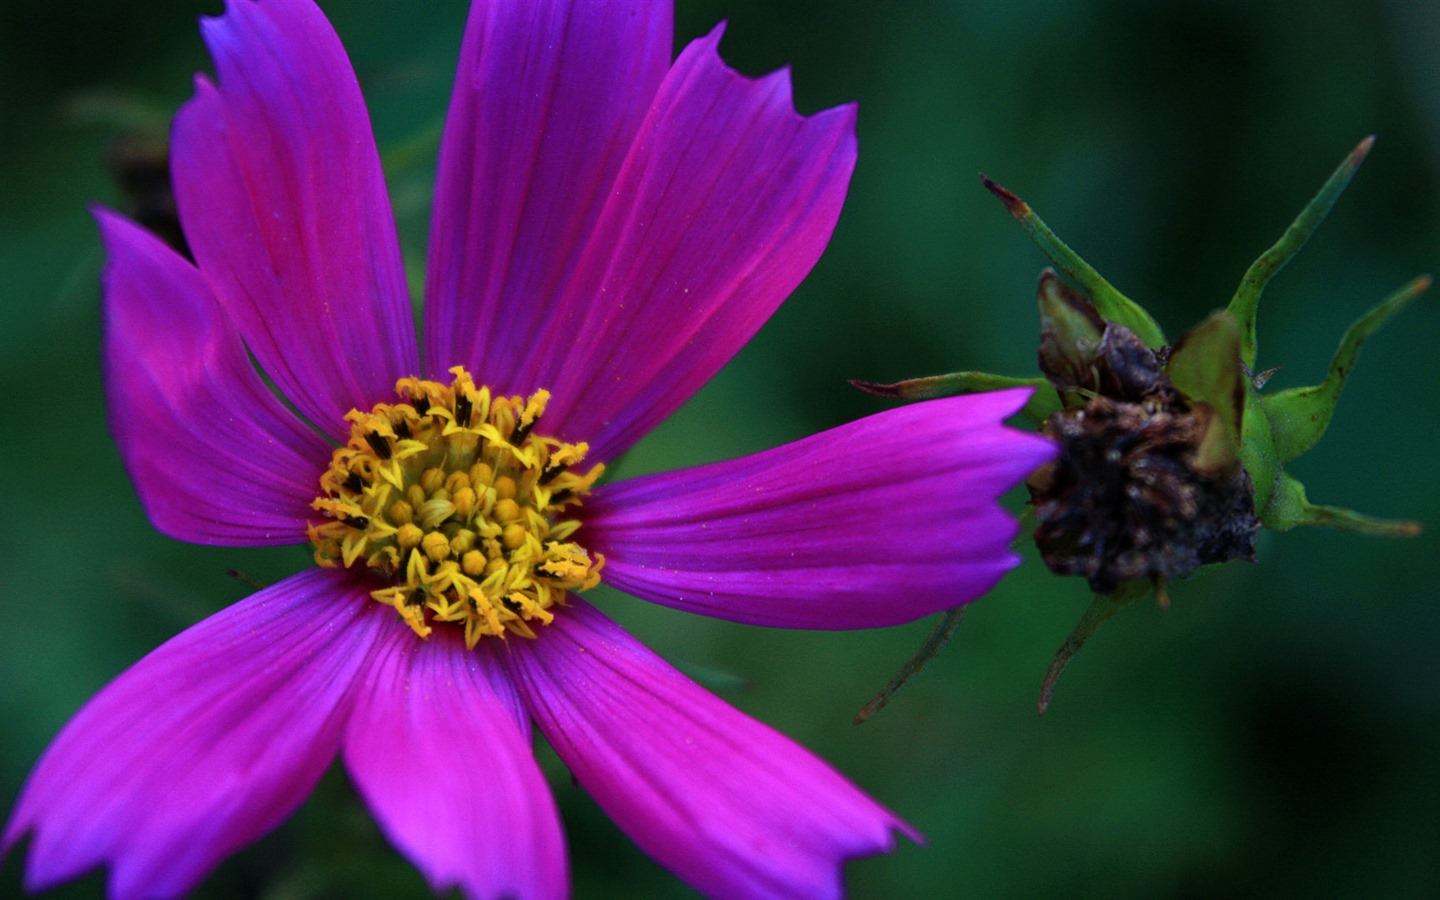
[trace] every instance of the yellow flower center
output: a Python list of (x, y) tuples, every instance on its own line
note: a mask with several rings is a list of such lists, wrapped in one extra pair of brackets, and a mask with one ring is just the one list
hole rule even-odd
[(366, 567), (386, 585), (371, 592), (373, 599), (393, 607), (420, 637), (429, 636), (434, 622), (463, 623), (467, 646), (472, 647), (484, 636), (535, 636), (533, 624), (553, 621), (552, 607), (563, 603), (568, 590), (585, 590), (598, 584), (604, 559), (570, 540), (580, 523), (560, 516), (565, 509), (578, 506), (605, 469), (600, 463), (580, 472), (588, 444), (569, 444), (534, 432), (550, 396), (543, 389), (528, 397), (493, 397), (486, 386), (477, 389), (464, 367), (454, 367), (451, 385), (408, 377), (397, 382), (398, 404), (378, 404), (368, 413), (353, 409), (345, 418), (352, 423), (348, 444), (335, 450), (328, 469), (319, 480), (323, 493), (311, 505), (330, 519), (307, 529), (320, 566)]

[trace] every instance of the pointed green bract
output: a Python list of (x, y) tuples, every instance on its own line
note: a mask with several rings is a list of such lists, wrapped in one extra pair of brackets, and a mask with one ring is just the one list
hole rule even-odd
[(1311, 449), (1324, 434), (1347, 379), (1353, 370), (1361, 344), (1386, 321), (1430, 287), (1432, 279), (1427, 275), (1416, 278), (1355, 321), (1344, 334), (1333, 358), (1325, 380), (1317, 385), (1292, 389), (1264, 396), (1260, 402), (1273, 426), (1276, 454), (1280, 462), (1289, 462)]
[(1280, 471), (1270, 501), (1261, 513), (1263, 525), (1279, 532), (1301, 525), (1324, 526), (1384, 537), (1414, 537), (1422, 531), (1420, 523), (1412, 521), (1380, 519), (1342, 508), (1309, 503), (1303, 484), (1286, 473)]
[[(983, 180), (1067, 280), (1046, 269), (1037, 291), (1042, 335), (1037, 359), (1045, 378), (1012, 378), (969, 372), (860, 387), (885, 396), (919, 399), (1026, 384), (1038, 387), (1025, 412), (1062, 446), (1060, 459), (1030, 476), (1031, 510), (1039, 523), (1032, 535), (1046, 563), (1056, 573), (1086, 576), (1095, 595), (1086, 611), (1052, 659), (1042, 686), (1038, 710), (1046, 711), (1062, 673), (1092, 635), (1119, 610), (1154, 595), (1166, 607), (1168, 581), (1238, 558), (1254, 560), (1254, 536), (1262, 527), (1283, 531), (1302, 525), (1332, 527), (1376, 536), (1411, 537), (1422, 531), (1419, 522), (1381, 519), (1308, 501), (1304, 486), (1283, 467), (1312, 448), (1324, 434), (1362, 345), (1377, 329), (1432, 285), (1430, 275), (1418, 277), (1360, 317), (1345, 332), (1321, 384), (1262, 395), (1269, 371), (1255, 376), (1257, 305), (1267, 283), (1296, 254), (1331, 209), (1374, 144), (1368, 137), (1349, 154), (1275, 244), (1250, 266), (1228, 305), (1167, 349), (1160, 328), (1145, 310), (1121, 294), (1053, 233), (1024, 201), (984, 176)], [(945, 616), (927, 642), (862, 714), (870, 714), (942, 647), (960, 619), (958, 609)]]
[(1196, 455), (1195, 468), (1201, 472), (1234, 471), (1242, 441), (1242, 420), (1245, 392), (1239, 364), (1239, 336), (1235, 321), (1228, 312), (1221, 311), (1214, 314), (1204, 323), (1183, 336), (1170, 357), (1166, 372), (1175, 386), (1191, 401), (1205, 404), (1213, 413), (1210, 426)]
[(1094, 633), (1119, 610), (1132, 603), (1146, 598), (1153, 593), (1153, 586), (1147, 582), (1137, 581), (1123, 585), (1112, 594), (1096, 594), (1080, 620), (1056, 653), (1045, 675), (1037, 705), (1040, 714), (1044, 714), (1050, 704), (1060, 676)]
[(1101, 315), (1107, 320), (1129, 328), (1154, 350), (1166, 344), (1163, 332), (1148, 312), (1120, 292), (1060, 239), (1023, 200), (986, 176), (980, 175), (985, 187), (1004, 203), (1011, 214), (1046, 256), (1062, 273), (1085, 291)]
[(962, 606), (950, 609), (943, 614), (935, 627), (922, 645), (885, 687), (860, 710), (853, 720), (853, 724), (862, 724), (885, 707), (891, 698), (912, 676), (916, 674), (943, 649), (957, 629), (966, 608)]
[(1349, 509), (1327, 505), (1307, 504), (1305, 524), (1333, 528), (1382, 537), (1415, 537), (1423, 532), (1423, 524), (1417, 521), (1384, 519), (1365, 515)]
[(1245, 274), (1227, 309), (1234, 317), (1240, 329), (1241, 358), (1247, 367), (1254, 369), (1257, 350), (1255, 328), (1258, 303), (1265, 287), (1271, 278), (1293, 258), (1328, 214), (1373, 146), (1374, 135), (1363, 139), (1333, 173), (1317, 193), (1286, 230), (1280, 239), (1254, 262)]
[(1035, 391), (1020, 412), (1030, 421), (1039, 424), (1060, 407), (1059, 398), (1044, 377), (1023, 378), (969, 371), (923, 377), (886, 384), (851, 379), (850, 384), (872, 395), (909, 400), (932, 399), (1021, 387), (1032, 387)]

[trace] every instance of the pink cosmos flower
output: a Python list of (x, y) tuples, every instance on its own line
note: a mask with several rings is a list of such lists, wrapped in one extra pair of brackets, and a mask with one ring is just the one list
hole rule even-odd
[(222, 858), (272, 829), (298, 806), (338, 753), (385, 833), (434, 885), (476, 896), (550, 897), (568, 892), (566, 852), (554, 803), (530, 747), (533, 720), (587, 791), (641, 847), (703, 893), (726, 896), (838, 894), (844, 859), (889, 850), (906, 825), (804, 749), (693, 684), (575, 595), (600, 580), (651, 602), (743, 622), (801, 628), (857, 628), (898, 624), (976, 598), (1017, 561), (1006, 547), (1017, 527), (995, 498), (1052, 454), (1048, 444), (999, 425), (1026, 397), (1015, 391), (907, 406), (737, 461), (597, 486), (602, 470), (712, 377), (814, 265), (836, 222), (855, 158), (854, 106), (798, 117), (784, 72), (751, 81), (718, 60), (719, 28), (671, 59), (668, 3), (476, 3), (469, 18), (441, 155), (430, 244), (422, 358), (375, 145), (354, 74), (333, 30), (311, 2), (234, 3), (202, 29), (218, 68), (218, 84), (202, 76), (173, 128), (173, 179), (194, 266), (120, 215), (97, 211), (105, 248), (106, 365), (112, 429), (145, 508), (159, 530), (187, 541), (240, 547), (312, 542), (318, 564), (191, 627), (122, 674), (79, 712), (38, 763), (3, 834), (5, 849), (31, 834), (27, 886), (39, 890), (108, 862), (112, 897), (173, 896), (193, 888)]

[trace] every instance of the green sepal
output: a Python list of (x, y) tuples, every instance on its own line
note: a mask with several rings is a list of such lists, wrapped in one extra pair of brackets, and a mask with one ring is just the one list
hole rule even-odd
[(1268, 504), (1260, 512), (1261, 524), (1277, 531), (1285, 531), (1300, 525), (1329, 527), (1377, 536), (1392, 537), (1414, 537), (1422, 532), (1422, 523), (1406, 520), (1391, 520), (1372, 517), (1345, 508), (1313, 504), (1308, 501), (1304, 486), (1296, 479), (1284, 472), (1279, 472)]
[(1174, 385), (1193, 405), (1202, 404), (1210, 410), (1210, 420), (1194, 461), (1195, 468), (1203, 473), (1232, 472), (1239, 459), (1243, 433), (1242, 417), (1246, 400), (1245, 384), (1239, 365), (1239, 334), (1234, 318), (1227, 312), (1221, 310), (1182, 337), (1173, 351), (1165, 370)]
[(1242, 419), (1242, 431), (1243, 439), (1239, 453), (1242, 466), (1251, 478), (1254, 491), (1254, 508), (1264, 524), (1264, 510), (1269, 502), (1278, 478), (1281, 474), (1280, 464), (1275, 453), (1271, 423), (1262, 407), (1258, 393), (1248, 383)]
[(983, 174), (981, 179), (987, 189), (1005, 204), (1008, 210), (1048, 259), (1068, 278), (1086, 292), (1099, 312), (1105, 319), (1131, 329), (1149, 348), (1158, 349), (1166, 344), (1162, 330), (1148, 312), (1120, 292), (1060, 239), (1023, 200)]
[(1362, 343), (1386, 321), (1430, 287), (1432, 280), (1429, 275), (1416, 278), (1356, 320), (1345, 332), (1333, 357), (1325, 380), (1314, 386), (1295, 388), (1263, 396), (1260, 403), (1272, 425), (1276, 454), (1280, 462), (1289, 462), (1311, 449), (1322, 437), (1330, 421), (1347, 378), (1352, 373)]
[(1059, 397), (1042, 376), (1026, 378), (967, 371), (934, 376), (921, 377), (888, 384), (875, 383), (856, 379), (849, 380), (853, 387), (877, 396), (909, 400), (932, 399), (1021, 387), (1030, 387), (1035, 389), (1020, 413), (1037, 425), (1042, 423), (1054, 412), (1061, 408)]
[(962, 619), (966, 606), (959, 606), (944, 612), (929, 636), (921, 646), (877, 695), (870, 700), (855, 716), (853, 724), (862, 724), (885, 707), (893, 696), (912, 676), (916, 674), (948, 644)]
[(1154, 595), (1155, 587), (1148, 581), (1142, 579), (1123, 584), (1110, 594), (1096, 594), (1080, 620), (1057, 651), (1045, 675), (1037, 705), (1038, 712), (1043, 715), (1050, 705), (1060, 676), (1094, 633), (1117, 612), (1126, 606)]
[(1373, 135), (1361, 141), (1332, 174), (1317, 193), (1286, 230), (1280, 239), (1249, 267), (1227, 308), (1234, 317), (1240, 331), (1240, 356), (1247, 368), (1254, 369), (1257, 350), (1255, 322), (1259, 300), (1268, 281), (1293, 258), (1328, 214), (1373, 146), (1375, 140)]
[[(1092, 371), (1104, 337), (1107, 324), (1092, 303), (1073, 290), (1048, 266), (1041, 274), (1037, 294), (1041, 333), (1038, 355), (1040, 367), (1057, 387), (1084, 385), (1093, 386)], [(1064, 395), (1065, 406), (1083, 405), (1083, 399), (1078, 405)]]
[(1039, 367), (1058, 394), (1062, 408), (1082, 407), (1094, 393), (1101, 390), (1100, 370), (1108, 336), (1116, 335), (1112, 328), (1131, 335), (1126, 329), (1107, 323), (1090, 300), (1063, 280), (1053, 268), (1047, 267), (1041, 272), (1037, 292), (1037, 303), (1041, 328), (1041, 335), (1037, 358)]

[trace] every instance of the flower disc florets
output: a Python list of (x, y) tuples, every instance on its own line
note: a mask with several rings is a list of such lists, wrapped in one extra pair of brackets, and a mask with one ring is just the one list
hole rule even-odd
[(370, 592), (374, 599), (394, 607), (417, 634), (428, 637), (434, 622), (464, 623), (466, 645), (473, 647), (483, 635), (535, 637), (532, 623), (548, 624), (568, 590), (585, 590), (598, 584), (604, 560), (571, 540), (580, 522), (559, 517), (565, 509), (578, 506), (602, 473), (603, 465), (577, 470), (589, 447), (534, 433), (550, 396), (544, 389), (525, 397), (493, 397), (487, 387), (477, 388), (466, 369), (455, 366), (451, 385), (409, 377), (396, 382), (400, 403), (376, 405), (370, 412), (350, 411), (351, 435), (346, 445), (337, 449), (320, 481), (323, 494), (311, 505), (332, 520), (308, 527), (317, 563), (323, 566), (366, 567), (387, 585)]

